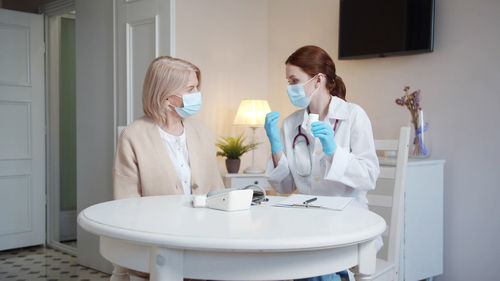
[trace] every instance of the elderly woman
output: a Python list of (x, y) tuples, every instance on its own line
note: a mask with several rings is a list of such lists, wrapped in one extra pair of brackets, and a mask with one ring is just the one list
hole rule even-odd
[[(216, 160), (216, 153), (213, 136), (208, 128), (198, 121), (188, 118), (198, 112), (202, 103), (200, 89), (201, 74), (198, 67), (184, 60), (165, 56), (154, 59), (147, 70), (144, 83), (142, 100), (144, 116), (133, 122), (123, 130), (118, 143), (113, 169), (114, 183), (114, 199), (147, 196), (181, 194), (205, 194), (211, 190), (224, 188)], [(136, 272), (116, 265), (111, 280), (130, 280), (130, 274), (148, 278), (146, 273)]]

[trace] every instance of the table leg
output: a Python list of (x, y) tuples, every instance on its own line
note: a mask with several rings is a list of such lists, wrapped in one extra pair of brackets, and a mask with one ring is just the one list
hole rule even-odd
[(160, 248), (158, 247), (151, 247), (150, 254), (150, 281), (183, 281), (183, 265), (184, 251), (182, 250)]
[(376, 269), (376, 255), (377, 253), (375, 245), (375, 239), (370, 241), (359, 244), (358, 249), (358, 260), (359, 258), (358, 265), (354, 271), (356, 281), (357, 280), (371, 280), (371, 275), (375, 273)]

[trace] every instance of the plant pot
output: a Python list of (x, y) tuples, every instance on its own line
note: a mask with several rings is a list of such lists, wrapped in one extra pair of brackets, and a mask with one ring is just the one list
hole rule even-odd
[(229, 174), (230, 173), (238, 173), (240, 166), (241, 160), (239, 159), (226, 159), (226, 168)]

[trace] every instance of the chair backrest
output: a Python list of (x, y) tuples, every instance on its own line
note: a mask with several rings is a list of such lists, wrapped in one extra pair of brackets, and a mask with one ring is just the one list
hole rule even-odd
[[(379, 257), (395, 264), (396, 268), (395, 272), (398, 273), (399, 256), (403, 219), (404, 189), (409, 147), (410, 131), (410, 127), (400, 127), (399, 139), (385, 140), (375, 140), (375, 147), (378, 153), (389, 151), (396, 151), (396, 157), (383, 157), (379, 158), (380, 164), (380, 173), (375, 190), (369, 192), (367, 196), (369, 203), (369, 209), (384, 217), (388, 225), (387, 229), (383, 234), (384, 246), (379, 253)], [(398, 280), (396, 275), (394, 280)]]

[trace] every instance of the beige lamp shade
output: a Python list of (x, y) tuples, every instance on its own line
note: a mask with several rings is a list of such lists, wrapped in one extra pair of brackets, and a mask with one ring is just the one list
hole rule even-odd
[(233, 124), (235, 125), (239, 125), (251, 127), (262, 127), (264, 126), (266, 114), (271, 111), (267, 100), (243, 99), (240, 104), (236, 115)]

